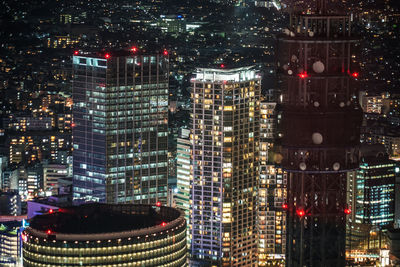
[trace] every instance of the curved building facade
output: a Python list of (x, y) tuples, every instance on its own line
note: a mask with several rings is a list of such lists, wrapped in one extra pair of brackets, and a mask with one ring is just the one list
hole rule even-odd
[(55, 213), (37, 216), (30, 222), (30, 227), (26, 228), (22, 235), (23, 243), (23, 266), (186, 266), (187, 255), (186, 240), (186, 222), (183, 212), (173, 208), (144, 205), (124, 205), (90, 204), (77, 207), (63, 209)]

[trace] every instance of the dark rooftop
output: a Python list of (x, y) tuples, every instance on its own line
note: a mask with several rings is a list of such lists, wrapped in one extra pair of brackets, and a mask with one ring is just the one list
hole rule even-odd
[(37, 230), (49, 233), (78, 234), (92, 234), (128, 231), (137, 230), (167, 223), (176, 219), (180, 216), (180, 211), (167, 207), (160, 207), (160, 212), (157, 211), (156, 208), (149, 205), (123, 205), (97, 204), (87, 204), (79, 206), (59, 209), (57, 212), (35, 216), (30, 223), (30, 227)]
[(80, 50), (78, 49), (74, 51), (74, 55), (76, 56), (89, 57), (110, 59), (114, 57), (122, 57), (140, 55), (154, 55), (158, 54), (166, 56), (168, 56), (169, 52), (165, 48), (159, 47), (149, 47), (143, 48), (135, 46), (131, 46), (131, 47), (124, 49), (117, 50), (113, 49), (100, 51), (96, 50)]

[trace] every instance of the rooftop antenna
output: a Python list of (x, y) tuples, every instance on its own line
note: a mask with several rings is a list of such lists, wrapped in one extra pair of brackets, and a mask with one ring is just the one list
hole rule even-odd
[(317, 13), (322, 14), (326, 14), (326, 12), (327, 0), (317, 0)]

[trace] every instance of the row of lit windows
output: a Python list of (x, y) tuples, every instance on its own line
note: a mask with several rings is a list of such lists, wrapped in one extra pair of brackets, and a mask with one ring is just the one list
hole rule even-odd
[[(183, 231), (175, 235), (162, 239), (153, 241), (149, 241), (142, 243), (128, 245), (116, 246), (102, 247), (105, 249), (107, 248), (108, 252), (116, 253), (119, 252), (130, 251), (134, 250), (147, 249), (169, 244), (172, 240), (179, 240), (184, 238), (185, 231)], [(59, 248), (47, 246), (38, 245), (31, 243), (25, 243), (24, 246), (28, 246), (31, 250), (39, 251), (37, 252), (44, 251), (51, 252), (52, 249), (56, 249), (60, 250), (63, 254), (69, 251), (73, 251), (74, 252), (78, 251), (82, 255), (88, 254), (92, 254), (96, 252), (98, 248)]]
[[(186, 246), (183, 246), (179, 251), (163, 257), (152, 259), (150, 259), (134, 262), (131, 261), (119, 264), (116, 266), (128, 266), (126, 267), (135, 266), (139, 267), (144, 266), (158, 266), (169, 267), (182, 266), (186, 266), (186, 259), (187, 257)], [(24, 258), (24, 266), (45, 267), (52, 266), (47, 263), (37, 263)], [(100, 266), (109, 267), (114, 267), (117, 265), (113, 264), (109, 265), (110, 264), (103, 264), (107, 261), (102, 261)], [(66, 262), (62, 261), (57, 265), (52, 265), (55, 266), (65, 266)], [(77, 258), (77, 264), (83, 265), (84, 263)], [(108, 258), (104, 256), (105, 260)], [(72, 263), (71, 261), (67, 263)]]
[[(76, 249), (76, 253), (67, 254), (61, 252), (61, 248), (51, 249), (58, 255), (63, 255), (63, 256), (45, 255), (42, 251), (38, 253), (32, 252), (24, 248), (24, 257), (28, 259), (36, 260), (41, 262), (52, 263), (62, 263), (81, 264), (79, 263), (88, 264), (111, 263), (119, 263), (126, 262), (134, 260), (142, 260), (150, 258), (155, 258), (161, 263), (175, 259), (175, 251), (180, 251), (186, 247), (186, 240), (184, 237), (180, 242), (157, 249), (148, 251), (137, 252), (133, 252), (125, 254), (119, 254), (115, 255), (106, 248), (97, 248), (95, 253), (88, 257), (81, 256), (80, 249)], [(99, 254), (102, 256), (93, 256), (93, 255)], [(71, 255), (71, 257), (68, 257), (64, 255)]]

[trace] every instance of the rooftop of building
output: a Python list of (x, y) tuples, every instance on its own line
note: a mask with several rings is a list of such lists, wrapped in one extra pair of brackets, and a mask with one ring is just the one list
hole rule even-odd
[(221, 64), (219, 68), (215, 67), (216, 68), (196, 68), (194, 80), (217, 82), (220, 81), (236, 81), (234, 82), (242, 81), (246, 81), (255, 79), (259, 77), (256, 70), (254, 65), (250, 66), (236, 67), (231, 68)]
[(168, 227), (169, 223), (183, 216), (181, 211), (170, 207), (145, 205), (123, 204), (106, 204), (94, 203), (60, 209), (47, 214), (35, 216), (30, 223), (30, 228), (37, 232), (44, 234), (54, 234), (58, 236), (59, 234), (86, 235), (123, 232), (132, 232), (159, 226), (164, 226)]
[(86, 50), (77, 49), (73, 51), (73, 55), (78, 57), (101, 58), (106, 59), (104, 60), (110, 59), (116, 57), (125, 57), (141, 55), (155, 55), (160, 54), (158, 55), (168, 56), (169, 52), (165, 48), (159, 47), (145, 47), (147, 48), (136, 46), (132, 46), (125, 49), (118, 49), (120, 50), (112, 49), (108, 49), (110, 50), (105, 49), (100, 51), (98, 50)]
[(60, 195), (55, 195), (47, 197), (38, 197), (28, 202), (40, 203), (41, 204), (59, 207), (66, 207), (71, 206), (72, 202), (72, 199), (70, 194), (58, 194)]

